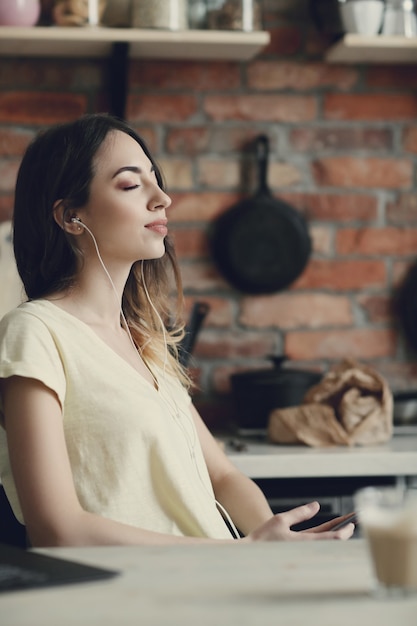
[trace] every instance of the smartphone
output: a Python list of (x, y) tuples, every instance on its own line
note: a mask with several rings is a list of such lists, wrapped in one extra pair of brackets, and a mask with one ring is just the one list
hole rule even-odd
[(344, 527), (350, 523), (354, 523), (356, 524), (358, 520), (358, 517), (356, 512), (352, 512), (352, 513), (348, 515), (345, 519), (337, 523), (332, 527), (329, 529), (332, 531), (338, 530)]

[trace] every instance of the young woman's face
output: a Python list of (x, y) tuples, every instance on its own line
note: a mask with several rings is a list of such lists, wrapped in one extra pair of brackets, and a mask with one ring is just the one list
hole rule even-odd
[(113, 131), (108, 136), (97, 153), (93, 163), (95, 171), (90, 188), (89, 202), (76, 213), (95, 236), (101, 255), (109, 262), (132, 263), (138, 260), (162, 257), (165, 251), (164, 239), (167, 233), (167, 222), (166, 209), (171, 205), (171, 200), (158, 185), (153, 165), (139, 144), (127, 134), (119, 131)]

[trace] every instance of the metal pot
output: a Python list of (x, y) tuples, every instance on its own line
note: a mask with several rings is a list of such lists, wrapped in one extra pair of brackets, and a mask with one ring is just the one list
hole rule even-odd
[(272, 369), (255, 370), (231, 375), (232, 392), (237, 414), (236, 414), (238, 430), (242, 434), (264, 434), (266, 431), (270, 412), (276, 408), (285, 408), (302, 404), (306, 392), (321, 380), (323, 374), (313, 371), (309, 371), (282, 366), (286, 360), (286, 356), (269, 356), (274, 365)]

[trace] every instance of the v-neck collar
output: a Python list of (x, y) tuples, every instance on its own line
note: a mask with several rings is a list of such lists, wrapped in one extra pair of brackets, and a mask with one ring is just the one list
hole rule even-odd
[(112, 355), (119, 360), (132, 372), (157, 393), (159, 393), (161, 386), (158, 377), (148, 364), (144, 363), (155, 380), (157, 386), (149, 381), (125, 359), (112, 348), (86, 323), (71, 313), (62, 308), (51, 301), (43, 298), (34, 301), (58, 311), (65, 317), (71, 320), (71, 322), (79, 326), (105, 349), (111, 352)]

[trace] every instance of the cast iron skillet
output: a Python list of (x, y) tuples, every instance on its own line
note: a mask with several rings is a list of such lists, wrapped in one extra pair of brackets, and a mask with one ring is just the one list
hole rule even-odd
[(224, 213), (214, 222), (211, 237), (211, 248), (214, 260), (219, 270), (232, 286), (245, 293), (253, 294), (272, 293), (283, 289), (292, 283), (304, 270), (311, 252), (311, 241), (305, 220), (293, 207), (279, 199), (274, 198), (267, 184), (267, 171), (269, 151), (269, 139), (264, 135), (260, 135), (255, 141), (258, 170), (258, 188), (253, 197), (248, 198), (238, 203)]

